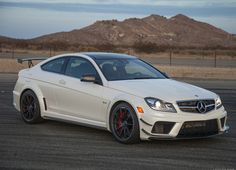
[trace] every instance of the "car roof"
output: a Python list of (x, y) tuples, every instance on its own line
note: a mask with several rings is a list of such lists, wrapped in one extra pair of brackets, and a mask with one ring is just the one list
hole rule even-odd
[(130, 55), (124, 54), (113, 53), (103, 52), (84, 52), (80, 54), (83, 54), (93, 59), (93, 60), (106, 59), (135, 59), (136, 57)]

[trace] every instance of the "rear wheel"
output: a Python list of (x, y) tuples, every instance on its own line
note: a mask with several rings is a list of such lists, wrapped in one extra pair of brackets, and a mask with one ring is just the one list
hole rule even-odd
[(41, 117), (39, 101), (38, 101), (37, 97), (33, 91), (29, 90), (27, 90), (22, 94), (20, 103), (21, 109), (21, 114), (22, 118), (26, 123), (30, 123), (31, 124), (41, 122), (43, 119)]
[(112, 133), (116, 140), (122, 143), (137, 143), (140, 141), (139, 130), (139, 125), (137, 116), (134, 110), (129, 104), (125, 103), (120, 103), (114, 108), (110, 116), (110, 128), (112, 132)]

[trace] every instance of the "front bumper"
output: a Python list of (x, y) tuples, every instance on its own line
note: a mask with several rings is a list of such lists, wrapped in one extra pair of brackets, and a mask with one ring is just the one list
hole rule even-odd
[(172, 113), (158, 112), (154, 110), (150, 109), (146, 110), (149, 111), (144, 113), (140, 116), (140, 137), (142, 140), (159, 139), (173, 139), (200, 138), (212, 136), (222, 134), (228, 131), (229, 127), (226, 124), (227, 117), (227, 113), (223, 107), (219, 108), (221, 109), (214, 110), (210, 112), (205, 114), (189, 113)]

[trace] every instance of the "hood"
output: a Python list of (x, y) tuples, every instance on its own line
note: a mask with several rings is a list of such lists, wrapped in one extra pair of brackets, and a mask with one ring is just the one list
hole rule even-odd
[(127, 93), (144, 98), (147, 97), (153, 97), (169, 102), (173, 103), (180, 100), (185, 100), (206, 99), (214, 99), (218, 96), (214, 93), (209, 91), (189, 84), (176, 81), (177, 80), (165, 79), (147, 79), (143, 80), (136, 80), (110, 81), (108, 85), (111, 88)]

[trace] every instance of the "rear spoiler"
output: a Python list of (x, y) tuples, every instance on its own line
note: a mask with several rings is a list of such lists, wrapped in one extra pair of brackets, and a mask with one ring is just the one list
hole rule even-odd
[(48, 59), (46, 58), (27, 58), (19, 59), (18, 57), (17, 62), (21, 64), (22, 64), (22, 63), (27, 61), (28, 62), (28, 66), (29, 68), (33, 66), (34, 66), (33, 61), (35, 60), (39, 60), (37, 61), (42, 60)]

